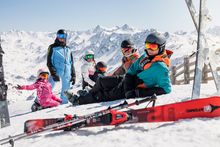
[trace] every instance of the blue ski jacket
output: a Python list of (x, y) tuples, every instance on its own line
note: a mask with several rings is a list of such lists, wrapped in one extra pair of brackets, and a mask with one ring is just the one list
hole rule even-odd
[(137, 60), (137, 61), (132, 64), (127, 73), (131, 75), (136, 75), (139, 79), (143, 81), (146, 88), (157, 87), (163, 88), (166, 93), (170, 93), (171, 91), (171, 82), (169, 76), (169, 71), (168, 67), (166, 63), (162, 61), (157, 60), (159, 61), (152, 62), (151, 61), (150, 66), (145, 69), (143, 67), (143, 59), (148, 55), (144, 54)]

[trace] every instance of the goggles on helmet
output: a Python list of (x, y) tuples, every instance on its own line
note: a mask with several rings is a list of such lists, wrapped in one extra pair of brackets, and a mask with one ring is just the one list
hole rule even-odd
[(107, 69), (106, 67), (102, 67), (98, 69), (100, 72), (104, 73), (108, 70)]
[(88, 59), (94, 59), (94, 55), (92, 54), (87, 54), (85, 57), (86, 61)]
[(57, 34), (57, 38), (64, 39), (68, 38), (67, 37), (67, 35), (65, 34)]
[(49, 74), (46, 72), (45, 73), (41, 73), (39, 76), (39, 77), (44, 79), (48, 79)]
[(151, 50), (155, 51), (159, 49), (158, 44), (148, 43), (146, 43), (145, 46), (147, 50)]

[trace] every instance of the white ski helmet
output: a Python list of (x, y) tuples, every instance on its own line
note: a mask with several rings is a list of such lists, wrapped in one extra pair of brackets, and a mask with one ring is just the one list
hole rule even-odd
[(87, 50), (85, 53), (85, 55), (91, 55), (89, 54), (94, 55), (94, 52), (91, 50)]
[(87, 56), (92, 56), (94, 60), (94, 52), (91, 50), (87, 50), (85, 53), (84, 57), (82, 57), (86, 60), (87, 60)]
[(47, 68), (42, 68), (38, 70), (37, 75), (39, 78), (39, 75), (43, 73), (47, 73), (49, 76), (49, 72)]

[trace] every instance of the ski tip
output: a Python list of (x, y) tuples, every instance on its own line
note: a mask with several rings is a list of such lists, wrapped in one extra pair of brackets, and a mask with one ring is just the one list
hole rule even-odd
[(9, 142), (9, 144), (12, 146), (10, 147), (14, 147), (14, 139), (10, 139)]

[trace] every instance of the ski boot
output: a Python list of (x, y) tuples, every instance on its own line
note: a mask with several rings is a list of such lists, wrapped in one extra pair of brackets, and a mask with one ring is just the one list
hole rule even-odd
[(45, 107), (41, 106), (37, 98), (34, 100), (34, 103), (31, 107), (32, 112), (33, 112), (44, 109), (49, 108), (51, 107)]
[(35, 102), (34, 103), (31, 107), (32, 112), (33, 112), (43, 109), (42, 105), (41, 107), (39, 103)]
[(65, 96), (69, 99), (68, 100), (72, 98), (74, 94), (72, 90), (73, 89), (69, 89), (65, 91), (64, 92)]
[(77, 95), (73, 95), (72, 97), (68, 98), (69, 102), (72, 103), (73, 106), (75, 106), (79, 104), (78, 98), (80, 97)]
[(84, 96), (88, 94), (89, 92), (86, 90), (78, 90), (77, 93), (79, 96)]
[(73, 93), (71, 89), (64, 91), (64, 93), (68, 99), (68, 101), (74, 105), (74, 106), (77, 105), (78, 105), (78, 97), (80, 96), (73, 94)]

